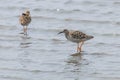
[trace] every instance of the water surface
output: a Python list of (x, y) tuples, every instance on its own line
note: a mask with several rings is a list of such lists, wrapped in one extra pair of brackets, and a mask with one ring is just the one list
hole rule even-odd
[[(101, 1), (95, 0), (66, 0), (62, 1), (58, 0), (20, 0), (1, 0), (0, 3), (0, 60), (0, 79), (3, 80), (120, 80), (120, 52), (120, 26), (120, 2), (117, 0), (99, 0)], [(68, 41), (65, 39), (64, 35), (57, 35), (57, 33), (65, 28), (72, 30), (79, 30), (86, 33), (94, 36), (94, 39), (87, 41), (83, 47), (83, 51), (81, 56), (70, 56), (76, 52), (76, 44)], [(27, 9), (31, 10), (32, 21), (29, 27), (28, 32), (28, 36), (24, 36), (23, 34), (19, 34), (22, 32), (22, 27), (19, 23), (18, 19), (20, 14), (26, 10)]]

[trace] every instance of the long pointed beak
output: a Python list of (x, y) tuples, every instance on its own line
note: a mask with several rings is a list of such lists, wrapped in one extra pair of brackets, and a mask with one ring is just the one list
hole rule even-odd
[(60, 34), (64, 32), (62, 32), (57, 33)]

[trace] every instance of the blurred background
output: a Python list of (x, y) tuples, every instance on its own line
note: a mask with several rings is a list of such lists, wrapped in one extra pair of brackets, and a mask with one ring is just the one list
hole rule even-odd
[[(101, 1), (95, 0), (0, 0), (0, 80), (120, 80), (120, 41), (120, 0), (99, 0)], [(56, 34), (64, 29), (78, 30), (90, 35), (94, 35), (94, 38), (86, 42), (83, 47), (83, 51), (81, 56), (72, 56), (70, 55), (76, 53), (77, 44), (67, 41), (63, 34), (59, 35)], [(21, 33), (23, 28), (19, 23), (19, 16), (26, 10), (30, 10), (32, 18), (32, 21), (28, 27), (28, 36), (26, 37)]]

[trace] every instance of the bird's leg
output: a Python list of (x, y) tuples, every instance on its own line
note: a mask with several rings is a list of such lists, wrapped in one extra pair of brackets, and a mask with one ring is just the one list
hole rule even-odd
[(24, 26), (24, 34), (27, 35), (27, 26)]
[(25, 34), (25, 26), (23, 26), (23, 30)]
[(81, 52), (83, 50), (81, 49), (83, 44), (84, 44), (84, 41), (82, 41), (80, 46), (79, 47), (79, 51)]
[(79, 52), (79, 42), (77, 45), (77, 52)]

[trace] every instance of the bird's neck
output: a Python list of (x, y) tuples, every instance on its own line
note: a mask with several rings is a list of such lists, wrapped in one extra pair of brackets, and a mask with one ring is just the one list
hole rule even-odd
[(69, 35), (69, 31), (68, 33), (65, 33), (65, 36), (68, 40)]

